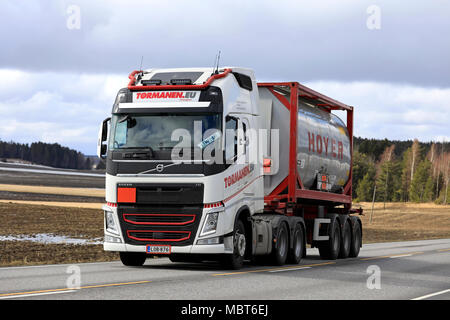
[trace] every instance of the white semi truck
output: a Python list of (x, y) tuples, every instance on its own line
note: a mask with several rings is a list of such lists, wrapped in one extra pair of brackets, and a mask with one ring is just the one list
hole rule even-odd
[[(128, 266), (141, 266), (149, 256), (168, 256), (172, 262), (217, 260), (234, 269), (242, 268), (244, 260), (262, 260), (278, 265), (289, 263), (298, 264), (305, 255), (307, 243), (318, 248), (322, 259), (334, 259), (358, 256), (362, 241), (362, 224), (356, 213), (362, 213), (361, 209), (352, 209), (352, 174), (353, 108), (295, 82), (257, 83), (252, 70), (237, 66), (213, 70), (209, 68), (160, 69), (132, 71), (128, 87), (119, 90), (112, 109), (112, 117), (105, 119), (100, 128), (98, 143), (98, 156), (106, 160), (106, 203), (104, 207), (104, 250), (120, 252), (121, 261)], [(346, 124), (333, 113), (334, 109), (347, 113)]]

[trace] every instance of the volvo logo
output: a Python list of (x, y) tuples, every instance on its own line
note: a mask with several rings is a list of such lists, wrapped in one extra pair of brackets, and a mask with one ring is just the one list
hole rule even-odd
[(161, 173), (164, 169), (173, 166), (181, 164), (179, 163), (172, 163), (165, 165), (163, 164), (159, 164), (157, 165), (152, 169), (140, 172), (137, 174), (143, 174), (150, 173), (154, 171)]

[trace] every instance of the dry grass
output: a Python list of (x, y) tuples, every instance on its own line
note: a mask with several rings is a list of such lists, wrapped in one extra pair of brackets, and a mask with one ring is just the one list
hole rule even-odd
[(100, 203), (78, 202), (69, 202), (47, 201), (39, 201), (17, 200), (4, 200), (0, 199), (0, 203), (18, 204), (29, 205), (38, 205), (43, 206), (60, 207), (73, 208), (96, 209), (101, 209), (103, 204), (104, 203)]
[(72, 208), (8, 203), (0, 203), (0, 210), (2, 218), (2, 222), (0, 225), (0, 235), (10, 235), (46, 233), (50, 233), (72, 237), (81, 238), (97, 238), (103, 236), (103, 214), (102, 210), (79, 208)]
[(105, 197), (105, 189), (89, 188), (78, 188), (60, 187), (38, 186), (24, 185), (4, 184), (0, 184), (0, 191), (22, 192), (33, 193), (49, 194), (68, 195), (80, 196), (95, 197)]
[[(43, 233), (58, 235), (64, 235), (70, 237), (88, 239), (103, 238), (103, 212), (97, 209), (76, 208), (8, 203), (0, 203), (0, 211), (2, 219), (0, 226), (0, 235), (31, 235)], [(80, 245), (58, 244), (44, 244), (27, 241), (1, 241), (0, 246), (0, 266), (39, 264), (69, 263), (118, 260), (118, 254), (105, 252), (102, 245)]]
[(119, 259), (118, 254), (114, 252), (105, 252), (102, 245), (81, 245), (59, 244), (42, 244), (29, 241), (20, 242), (16, 241), (4, 241), (0, 243), (0, 266), (17, 266), (30, 265), (51, 264), (74, 263), (90, 262), (111, 261)]
[[(69, 205), (77, 207), (69, 207), (57, 206), (53, 203), (49, 202), (44, 205), (18, 203), (7, 202), (0, 202), (0, 215), (2, 219), (0, 226), (0, 235), (30, 235), (42, 233), (47, 233), (77, 238), (92, 239), (103, 237), (103, 215), (101, 209), (79, 208), (80, 203), (56, 203), (58, 205)], [(371, 223), (369, 222), (371, 211), (371, 203), (355, 203), (354, 207), (361, 206), (364, 210), (365, 215), (361, 217), (363, 224), (363, 243), (444, 238), (450, 238), (450, 206), (445, 206), (432, 204), (392, 203), (387, 203), (384, 211), (382, 203), (376, 203)], [(71, 263), (118, 260), (118, 255), (114, 253), (104, 252), (102, 245), (41, 244), (28, 241), (1, 241), (0, 246), (0, 266), (64, 263)], [(91, 204), (99, 207), (102, 204)]]
[(361, 217), (363, 224), (363, 237), (364, 243), (375, 242), (398, 241), (415, 240), (445, 238), (450, 238), (450, 206), (438, 205), (431, 203), (415, 204), (417, 203), (386, 203), (386, 210), (383, 203), (375, 203), (372, 219), (372, 223), (370, 220), (372, 203), (356, 203), (352, 206), (356, 208), (361, 206), (364, 210), (365, 215)]

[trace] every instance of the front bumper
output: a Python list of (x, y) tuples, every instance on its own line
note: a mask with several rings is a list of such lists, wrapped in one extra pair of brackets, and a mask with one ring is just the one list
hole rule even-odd
[(188, 245), (183, 245), (178, 243), (147, 241), (139, 241), (142, 243), (129, 243), (129, 239), (124, 239), (127, 237), (126, 232), (123, 227), (119, 227), (123, 224), (123, 219), (119, 218), (119, 214), (122, 214), (120, 209), (116, 207), (105, 206), (102, 208), (113, 213), (115, 222), (118, 227), (118, 234), (115, 234), (108, 231), (105, 223), (104, 228), (105, 236), (111, 236), (120, 239), (120, 243), (116, 242), (104, 242), (103, 247), (105, 251), (127, 252), (146, 252), (146, 245), (152, 244), (153, 245), (171, 245), (171, 253), (190, 254), (221, 254), (232, 253), (233, 249), (232, 240), (232, 236), (224, 237), (223, 239), (223, 243), (217, 244), (196, 244), (199, 239), (213, 238), (221, 236), (225, 234), (230, 234), (230, 230), (224, 227), (229, 225), (227, 217), (223, 211), (220, 212), (216, 232), (208, 235), (200, 236), (207, 214), (218, 210), (216, 209), (203, 209), (198, 216), (197, 226), (192, 235), (191, 243)]
[[(231, 251), (226, 249), (224, 244), (219, 244), (215, 245), (201, 245), (179, 246), (171, 246), (171, 253), (197, 254), (217, 254), (232, 253)], [(112, 243), (104, 242), (103, 246), (105, 251), (131, 252), (146, 252), (146, 245), (132, 245), (120, 243)]]

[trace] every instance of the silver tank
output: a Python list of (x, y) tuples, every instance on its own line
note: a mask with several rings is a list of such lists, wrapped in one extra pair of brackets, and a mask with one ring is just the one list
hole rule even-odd
[[(303, 184), (306, 189), (318, 189), (325, 187), (329, 192), (341, 192), (349, 177), (350, 169), (350, 141), (347, 129), (343, 121), (335, 115), (301, 101), (299, 101), (297, 140), (297, 167)], [(289, 169), (289, 110), (265, 88), (259, 88), (259, 92), (261, 104), (262, 127), (280, 130), (278, 148), (274, 141), (268, 143), (268, 148), (265, 155), (272, 158), (273, 173), (264, 177), (265, 195), (269, 194), (287, 177)], [(325, 175), (325, 182), (326, 186), (321, 183), (321, 177)], [(318, 188), (318, 179), (320, 184)]]
[(318, 174), (325, 176), (326, 182), (326, 188), (333, 192), (339, 192), (349, 178), (350, 162), (350, 141), (348, 132), (346, 127), (342, 120), (335, 115), (303, 103), (299, 103), (297, 153), (298, 169), (304, 187), (308, 189), (317, 188), (317, 180)]

